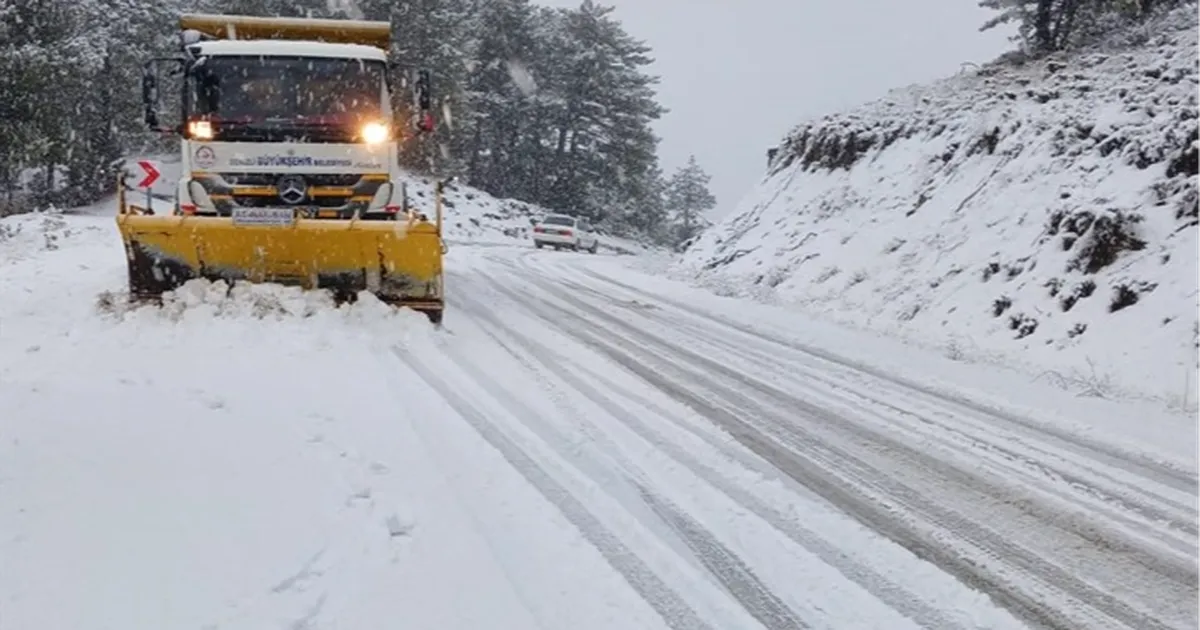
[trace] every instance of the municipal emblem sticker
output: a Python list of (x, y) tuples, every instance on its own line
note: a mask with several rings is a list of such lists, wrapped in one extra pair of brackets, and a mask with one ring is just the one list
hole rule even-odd
[(194, 153), (193, 161), (195, 166), (201, 169), (209, 169), (215, 164), (216, 158), (215, 153), (209, 146), (200, 146)]

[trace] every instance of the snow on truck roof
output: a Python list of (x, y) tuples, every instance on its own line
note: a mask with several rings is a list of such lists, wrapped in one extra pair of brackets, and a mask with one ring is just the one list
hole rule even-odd
[(313, 41), (369, 45), (386, 50), (390, 45), (390, 22), (381, 21), (271, 17), (261, 17), (238, 15), (196, 14), (188, 13), (180, 16), (179, 27), (181, 31), (195, 30), (215, 39), (246, 40), (274, 40)]
[(386, 51), (369, 45), (310, 41), (282, 40), (216, 40), (199, 42), (191, 47), (200, 55), (223, 56), (287, 56), (360, 59), (382, 61), (387, 61)]

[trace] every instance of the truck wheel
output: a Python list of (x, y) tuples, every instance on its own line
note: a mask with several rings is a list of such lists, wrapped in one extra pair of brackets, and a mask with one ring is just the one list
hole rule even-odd
[(598, 250), (598, 240), (593, 242), (592, 246), (590, 247), (588, 251), (592, 254), (596, 254)]
[(539, 242), (535, 241), (535, 247), (538, 249), (542, 249), (544, 246), (545, 245), (541, 242)]
[(429, 310), (425, 310), (424, 313), (432, 324), (436, 327), (440, 327), (443, 317), (443, 309), (431, 309)]

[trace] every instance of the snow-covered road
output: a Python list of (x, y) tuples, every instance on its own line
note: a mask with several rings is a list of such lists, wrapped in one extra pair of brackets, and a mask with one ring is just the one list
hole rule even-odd
[(124, 260), (110, 217), (19, 219), (25, 233), (0, 241), (14, 255), (0, 259), (0, 628), (572, 628), (771, 629), (812, 628), (1187, 628), (1197, 626), (1197, 493), (1194, 421), (1138, 406), (1080, 398), (983, 366), (967, 365), (810, 322), (769, 307), (722, 299), (632, 271), (617, 257), (534, 251), (526, 247), (454, 247), (448, 256), (450, 305), (442, 331), (412, 312), (395, 313), (368, 300), (336, 311), (318, 297), (264, 286), (229, 297), (199, 288), (160, 310), (115, 308), (102, 296), (124, 282)]

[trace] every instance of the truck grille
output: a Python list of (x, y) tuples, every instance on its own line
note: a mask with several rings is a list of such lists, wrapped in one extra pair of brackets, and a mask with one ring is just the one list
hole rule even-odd
[[(246, 207), (276, 207), (294, 205), (283, 202), (278, 196), (256, 195), (235, 195), (231, 198), (237, 206)], [(321, 196), (308, 199), (298, 205), (306, 207), (338, 208), (350, 203), (351, 196), (342, 196)]]
[[(285, 174), (279, 173), (218, 173), (219, 177), (231, 186), (273, 186)], [(350, 187), (357, 186), (365, 175), (356, 173), (348, 174), (302, 174), (309, 187), (322, 187), (327, 186)]]

